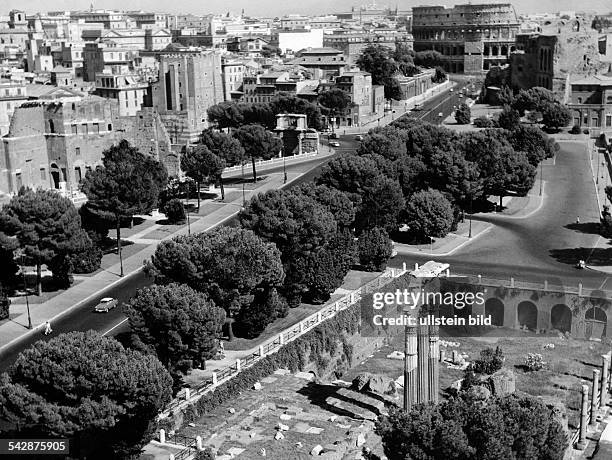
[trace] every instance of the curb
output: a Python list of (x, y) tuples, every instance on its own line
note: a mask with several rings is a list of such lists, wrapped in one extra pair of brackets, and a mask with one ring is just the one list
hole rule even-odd
[[(144, 265), (141, 266), (119, 278), (112, 282), (102, 289), (93, 293), (87, 297), (68, 307), (54, 316), (48, 319), (48, 321), (56, 321), (66, 314), (77, 309), (94, 298), (99, 296), (121, 283), (127, 281), (132, 277), (139, 273), (144, 269)], [(40, 331), (42, 324), (41, 324), (13, 339), (0, 347), (0, 353), (14, 345)], [(200, 233), (209, 231), (223, 224), (227, 221), (235, 217), (240, 211), (235, 211), (230, 215), (215, 223), (201, 232)], [(282, 189), (302, 176), (302, 173), (281, 185), (278, 189)], [(177, 235), (169, 235), (168, 238), (173, 237)]]
[(407, 255), (422, 255), (436, 257), (443, 257), (450, 256), (458, 250), (479, 238), (482, 234), (483, 235), (496, 226), (494, 224), (488, 223), (487, 227), (480, 232), (475, 235), (471, 238), (463, 237), (467, 239), (449, 251), (444, 253), (440, 253), (424, 251), (413, 250), (411, 249), (402, 251), (402, 247), (401, 243), (396, 243), (398, 254)]

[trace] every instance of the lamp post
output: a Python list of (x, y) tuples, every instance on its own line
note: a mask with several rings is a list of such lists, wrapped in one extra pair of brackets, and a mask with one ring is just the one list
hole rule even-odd
[(288, 183), (287, 182), (287, 178), (286, 163), (285, 146), (284, 137), (284, 133), (283, 131), (281, 140), (282, 142), (282, 147), (281, 154), (283, 158), (283, 166), (284, 184)]
[(244, 161), (242, 161), (241, 170), (242, 168), (242, 175), (241, 179), (242, 183), (242, 189), (243, 205), (243, 209), (246, 205), (245, 190), (244, 179), (245, 181), (244, 174)]
[(472, 223), (473, 205), (473, 194), (470, 194), (470, 207), (469, 226), (469, 238), (472, 238)]
[(541, 160), (540, 165), (540, 184), (539, 193), (540, 197), (542, 195), (543, 183), (543, 163)]
[(26, 281), (25, 270), (25, 265), (24, 260), (25, 254), (23, 250), (21, 248), (14, 250), (14, 256), (20, 259), (21, 264), (21, 268), (23, 283), (26, 302), (27, 311), (28, 319), (28, 324), (27, 329), (33, 329), (30, 311), (28, 294)]
[(430, 243), (430, 252), (434, 253), (433, 252), (433, 244), (434, 238), (430, 236), (429, 235)]

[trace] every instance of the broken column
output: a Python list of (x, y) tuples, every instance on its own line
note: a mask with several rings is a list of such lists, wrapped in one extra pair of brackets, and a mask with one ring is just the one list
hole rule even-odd
[(405, 355), (404, 362), (404, 410), (409, 411), (416, 402), (417, 376), (417, 331), (416, 327), (408, 324), (405, 327), (405, 342), (404, 351)]
[(605, 408), (607, 404), (608, 400), (609, 383), (610, 363), (610, 354), (606, 354), (601, 356), (603, 361), (602, 366), (602, 379), (600, 399), (600, 408)]
[(425, 324), (423, 325), (419, 324), (417, 331), (417, 388), (417, 403), (424, 403), (428, 401), (429, 397), (429, 389), (428, 385), (429, 377), (429, 327)]
[(595, 425), (597, 421), (596, 418), (597, 418), (598, 400), (599, 393), (600, 373), (600, 369), (594, 369), (593, 372), (592, 395), (591, 402), (591, 425)]
[(428, 400), (429, 402), (438, 403), (439, 385), (439, 365), (438, 361), (439, 351), (439, 346), (438, 327), (434, 325), (429, 325), (429, 344), (428, 369), (429, 373), (428, 378), (428, 385), (429, 393)]
[(587, 438), (587, 423), (589, 410), (588, 389), (588, 385), (582, 385), (582, 396), (580, 417), (580, 421), (579, 438), (577, 443), (576, 448), (582, 450), (586, 447)]

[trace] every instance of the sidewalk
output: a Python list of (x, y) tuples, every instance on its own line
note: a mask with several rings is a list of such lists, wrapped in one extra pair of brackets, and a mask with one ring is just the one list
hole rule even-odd
[[(0, 325), (0, 350), (32, 334), (39, 333), (39, 329), (47, 321), (53, 321), (94, 298), (99, 296), (106, 290), (134, 275), (143, 269), (143, 262), (153, 255), (159, 241), (170, 238), (176, 235), (187, 234), (187, 227), (183, 226), (176, 231), (159, 238), (145, 238), (159, 227), (154, 225), (134, 234), (126, 239), (147, 242), (146, 246), (135, 254), (124, 259), (123, 263), (125, 276), (119, 278), (120, 268), (119, 262), (114, 264), (108, 268), (90, 276), (79, 277), (79, 282), (43, 303), (30, 305), (33, 330), (24, 329), (28, 318), (19, 302), (14, 310), (11, 305), (11, 312), (17, 311), (23, 313)], [(191, 220), (191, 232), (196, 233), (207, 231), (221, 224), (238, 214), (242, 206), (242, 191), (240, 190), (239, 196), (206, 215), (202, 216), (193, 216)], [(258, 193), (274, 189), (279, 189), (284, 186), (282, 173), (270, 173), (267, 180), (259, 187), (253, 190), (245, 190), (245, 196), (247, 200)], [(300, 177), (303, 173), (287, 172), (288, 184)]]

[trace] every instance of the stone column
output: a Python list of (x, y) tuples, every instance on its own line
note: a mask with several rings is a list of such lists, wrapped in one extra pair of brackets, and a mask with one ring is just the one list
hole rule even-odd
[(164, 429), (160, 429), (159, 432), (159, 442), (163, 444), (166, 442), (165, 431)]
[(416, 402), (416, 386), (417, 350), (417, 337), (416, 326), (406, 325), (405, 328), (405, 345), (404, 350), (405, 354), (404, 365), (404, 410), (409, 411)]
[(597, 400), (599, 395), (600, 373), (600, 369), (594, 369), (593, 372), (592, 395), (591, 402), (591, 419), (590, 421), (591, 425), (595, 425), (596, 423), (597, 410), (599, 406)]
[(602, 355), (603, 364), (602, 365), (602, 380), (600, 396), (600, 408), (605, 408), (607, 404), (608, 400), (609, 383), (610, 371), (610, 359), (611, 359), (609, 354), (604, 354), (606, 355)]
[(429, 377), (429, 372), (428, 368), (429, 360), (429, 330), (427, 325), (419, 325), (417, 328), (417, 370), (418, 368), (417, 377), (417, 403), (424, 403), (428, 401), (429, 395), (429, 389), (428, 385)]
[(582, 385), (582, 398), (581, 402), (580, 423), (579, 439), (576, 447), (582, 451), (586, 446), (587, 440), (587, 425), (589, 400), (588, 399), (588, 385)]
[(429, 344), (428, 369), (429, 373), (428, 384), (429, 393), (428, 400), (429, 402), (438, 403), (439, 386), (439, 356), (440, 352), (439, 347), (438, 326), (433, 325), (429, 327)]
[(196, 436), (196, 446), (198, 451), (199, 451), (203, 450), (202, 439), (200, 435)]

